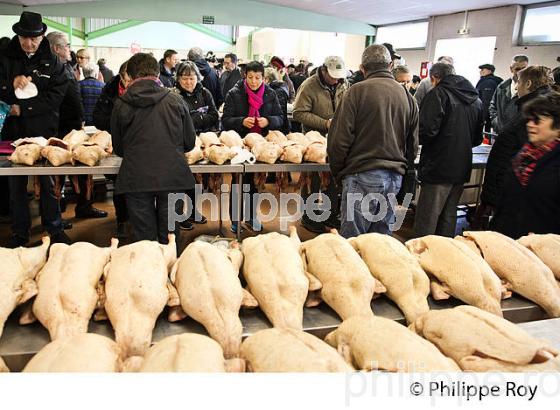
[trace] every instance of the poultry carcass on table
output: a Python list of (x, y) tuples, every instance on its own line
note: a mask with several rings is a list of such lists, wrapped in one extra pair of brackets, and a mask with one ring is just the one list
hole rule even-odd
[(335, 349), (313, 335), (298, 330), (281, 328), (273, 328), (260, 331), (249, 337), (243, 343), (241, 349), (241, 356), (246, 362), (247, 370), (253, 372), (350, 372), (354, 370), (338, 353)]
[(101, 248), (85, 242), (78, 242), (71, 245), (56, 243), (50, 248), (49, 257), (47, 262), (37, 276), (38, 294), (33, 305), (33, 312), (35, 316), (49, 331), (52, 340), (87, 332), (90, 319), (96, 307), (98, 300), (97, 286), (105, 268), (110, 259), (111, 253), (117, 248), (118, 240), (112, 239), (111, 247)]
[(17, 164), (21, 164), (31, 166), (35, 164), (41, 157), (42, 146), (32, 143), (22, 143), (16, 147), (14, 151), (8, 158), (11, 162)]
[(89, 372), (93, 373), (106, 372), (116, 372), (120, 370), (119, 349), (116, 343), (107, 337), (91, 333), (84, 333), (53, 341), (40, 350), (28, 363), (23, 371), (26, 372), (39, 372), (43, 373), (50, 372)]
[(216, 133), (212, 132), (208, 132), (204, 133), (198, 134), (204, 148), (210, 147), (212, 145), (220, 145), (221, 143)]
[(0, 358), (0, 373), (3, 373), (10, 372), (10, 370), (5, 363), (2, 358), (1, 356)]
[(499, 316), (503, 316), (500, 303), (502, 292), (502, 285), (500, 280), (483, 258), (470, 249), (467, 245), (455, 239), (431, 235), (408, 241), (406, 245), (411, 253), (417, 258), (422, 267), (432, 278), (431, 288), (434, 299), (439, 300), (447, 299), (452, 296), (466, 303), (477, 307)]
[(367, 266), (347, 240), (336, 233), (322, 234), (311, 240), (306, 241), (302, 245), (308, 273), (314, 280), (318, 280), (322, 287), (318, 294), (343, 320), (356, 315), (373, 315), (371, 307), (371, 301), (376, 290), (380, 293), (386, 289), (373, 278)]
[(269, 142), (273, 142), (281, 146), (286, 143), (288, 142), (288, 140), (285, 134), (280, 131), (276, 130), (272, 130), (267, 134), (266, 139)]
[[(241, 342), (243, 328), (238, 314), (243, 301), (244, 293), (238, 275), (243, 259), (243, 255), (239, 249), (233, 248), (226, 251), (208, 243), (200, 241), (194, 241), (183, 252), (173, 268), (171, 274), (171, 280), (177, 290), (183, 312), (204, 326), (211, 337), (221, 345), (227, 358), (238, 356)], [(169, 318), (173, 320), (181, 319), (182, 315), (178, 314)]]
[(240, 136), (236, 131), (231, 130), (229, 131), (224, 131), (221, 133), (219, 138), (220, 142), (224, 144), (230, 148), (237, 147), (243, 148), (244, 146), (243, 140)]
[(84, 143), (73, 147), (72, 152), (72, 158), (76, 161), (89, 166), (92, 167), (98, 164), (101, 159), (105, 158), (109, 155), (103, 148), (96, 144), (88, 142)]
[(281, 157), (280, 155), (280, 160), (286, 162), (298, 164), (302, 163), (304, 154), (306, 150), (304, 146), (299, 144), (294, 141), (290, 141), (282, 145), (283, 151)]
[(73, 163), (72, 151), (68, 149), (68, 145), (62, 140), (57, 138), (50, 138), (48, 141), (48, 145), (41, 150), (41, 155), (48, 160), (51, 165), (55, 166), (59, 166), (63, 165), (67, 163)]
[(267, 140), (261, 135), (257, 133), (248, 133), (243, 140), (244, 144), (251, 150), (253, 147), (259, 143), (263, 143)]
[(98, 145), (102, 149), (109, 154), (111, 154), (113, 150), (112, 143), (112, 138), (110, 134), (106, 131), (100, 131), (93, 135), (89, 138), (88, 142)]
[(274, 164), (282, 154), (283, 150), (281, 146), (273, 142), (261, 142), (253, 146), (251, 150), (257, 161), (266, 163), (270, 164)]
[(417, 335), (405, 327), (390, 319), (369, 316), (367, 317), (355, 316), (346, 320), (334, 331), (327, 335), (325, 341), (332, 346), (351, 364), (358, 369), (368, 371), (377, 370), (393, 372), (455, 372), (461, 370), (455, 362), (442, 354), (436, 346)]
[(516, 241), (500, 233), (487, 231), (479, 232), (470, 231), (464, 232), (464, 236), (474, 241), (480, 250), (483, 257), (494, 271), (505, 283), (506, 288), (510, 289), (540, 306), (552, 317), (560, 317), (560, 289), (550, 268), (545, 265), (534, 253)]
[(546, 265), (551, 269), (557, 281), (560, 281), (560, 235), (550, 234), (541, 235), (533, 234), (518, 239), (518, 242), (530, 250)]
[(303, 133), (291, 133), (286, 136), (288, 141), (297, 143), (296, 144), (304, 146), (306, 149), (310, 142), (305, 136)]
[(452, 309), (438, 310), (432, 310), (420, 317), (411, 325), (411, 329), (437, 346), (443, 354), (453, 359), (463, 370), (479, 372), (489, 371), (498, 372), (518, 372), (560, 370), (560, 363), (557, 352), (547, 342), (535, 339), (513, 323), (475, 307), (463, 305)]
[(323, 136), (317, 131), (310, 131), (305, 134), (306, 139), (308, 140), (310, 144), (313, 143), (320, 143), (324, 145), (327, 145), (327, 138)]
[(105, 303), (104, 307), (115, 332), (116, 341), (121, 349), (120, 353), (123, 360), (131, 360), (126, 365), (128, 369), (134, 369), (137, 357), (143, 355), (150, 345), (156, 320), (164, 308), (171, 295), (168, 274), (172, 266), (176, 261), (176, 245), (174, 235), (169, 235), (169, 245), (162, 245), (156, 242), (148, 241), (141, 241), (119, 248), (112, 253), (111, 260), (105, 270)]
[(73, 150), (74, 147), (79, 145), (85, 142), (89, 139), (89, 135), (83, 130), (71, 130), (65, 137), (64, 135), (63, 141), (67, 144), (69, 149)]
[(211, 145), (206, 147), (204, 151), (205, 157), (211, 162), (218, 165), (221, 165), (231, 159), (236, 155), (234, 151), (232, 151), (229, 147), (225, 145), (220, 143), (221, 144), (217, 144)]
[(185, 333), (180, 335), (170, 336), (156, 343), (149, 349), (144, 358), (139, 372), (188, 372), (211, 373), (236, 372), (244, 372), (245, 368), (244, 360), (239, 359), (224, 359), (222, 348), (215, 340), (203, 335)]
[(358, 252), (367, 265), (371, 273), (387, 290), (386, 295), (396, 303), (404, 314), (407, 322), (411, 323), (418, 316), (429, 310), (427, 299), (430, 289), (430, 280), (415, 258), (411, 255), (403, 244), (392, 236), (372, 233), (349, 239), (350, 243)]
[(197, 136), (195, 140), (195, 145), (193, 149), (185, 154), (185, 156), (186, 160), (189, 165), (192, 165), (204, 159), (204, 153), (202, 149), (202, 143), (201, 138)]
[(322, 164), (327, 164), (327, 145), (319, 142), (315, 142), (308, 145), (304, 155), (304, 161)]
[[(251, 293), (257, 300), (260, 307), (274, 327), (302, 330), (303, 310), (310, 286), (309, 280), (306, 276), (301, 253), (301, 244), (295, 227), (290, 227), (290, 237), (274, 232), (245, 239), (242, 244), (242, 248), (244, 257), (243, 274)], [(316, 280), (311, 285), (311, 290), (317, 290), (320, 286)]]
[(0, 267), (0, 338), (2, 334), (4, 325), (8, 317), (17, 306), (27, 301), (37, 294), (37, 286), (34, 280), (37, 274), (47, 261), (47, 253), (50, 243), (50, 237), (43, 237), (41, 246), (30, 248), (21, 247), (14, 249), (0, 248), (0, 259), (2, 263)]

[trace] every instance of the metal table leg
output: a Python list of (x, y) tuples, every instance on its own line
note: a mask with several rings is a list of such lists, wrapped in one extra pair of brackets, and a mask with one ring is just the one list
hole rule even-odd
[[(237, 173), (237, 182), (239, 189), (238, 188), (237, 209), (237, 216), (236, 214), (238, 226), (236, 237), (238, 242), (241, 242), (241, 235), (242, 225), (241, 220), (243, 212), (242, 213), (243, 200), (242, 202), (243, 188), (243, 173)], [(233, 193), (233, 188), (232, 191)]]

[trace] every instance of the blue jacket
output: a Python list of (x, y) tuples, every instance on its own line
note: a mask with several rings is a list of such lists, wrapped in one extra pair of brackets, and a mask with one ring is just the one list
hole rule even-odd
[(86, 126), (94, 125), (93, 116), (96, 104), (101, 94), (105, 84), (92, 77), (89, 77), (79, 82), (81, 95), (84, 109), (84, 118)]

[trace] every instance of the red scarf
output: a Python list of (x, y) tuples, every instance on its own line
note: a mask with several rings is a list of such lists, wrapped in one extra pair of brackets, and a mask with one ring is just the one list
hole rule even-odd
[(259, 135), (262, 131), (256, 120), (261, 116), (259, 111), (263, 104), (264, 100), (263, 98), (265, 89), (265, 84), (263, 83), (257, 91), (252, 91), (245, 80), (244, 85), (246, 93), (248, 97), (248, 101), (249, 107), (248, 117), (252, 117), (255, 118), (255, 122), (254, 126), (250, 130), (250, 132), (259, 133)]
[(516, 156), (512, 161), (513, 169), (517, 178), (522, 186), (526, 187), (536, 167), (539, 160), (548, 153), (552, 151), (560, 144), (560, 140), (555, 140), (541, 146), (536, 146), (529, 142), (525, 144)]

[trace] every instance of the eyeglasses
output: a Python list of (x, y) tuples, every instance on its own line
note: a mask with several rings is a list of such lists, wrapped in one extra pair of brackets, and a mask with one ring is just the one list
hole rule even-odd
[(88, 56), (76, 56), (77, 59), (84, 59), (88, 60), (91, 58)]

